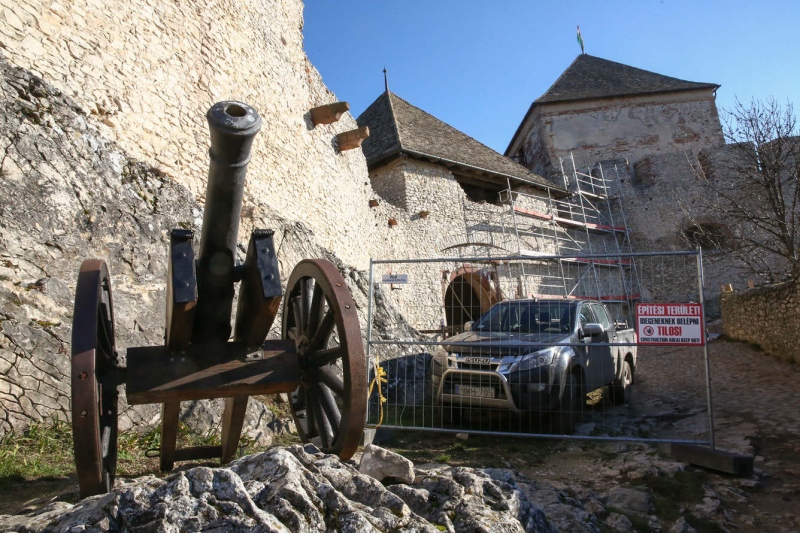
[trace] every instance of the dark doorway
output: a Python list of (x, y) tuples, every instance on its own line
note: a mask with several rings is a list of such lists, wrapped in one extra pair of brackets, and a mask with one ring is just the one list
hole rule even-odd
[(453, 280), (447, 288), (444, 299), (446, 323), (457, 331), (462, 331), (465, 322), (477, 320), (481, 315), (481, 305), (480, 296), (475, 291), (465, 275), (460, 275)]

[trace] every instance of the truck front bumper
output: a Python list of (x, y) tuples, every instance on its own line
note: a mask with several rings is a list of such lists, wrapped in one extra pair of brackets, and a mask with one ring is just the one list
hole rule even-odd
[(518, 372), (507, 375), (492, 371), (478, 370), (446, 369), (439, 380), (433, 379), (436, 395), (435, 400), (438, 405), (456, 405), (475, 408), (498, 408), (510, 410), (514, 412), (529, 411), (552, 411), (558, 404), (559, 387), (553, 385), (552, 374), (545, 367), (530, 371)]

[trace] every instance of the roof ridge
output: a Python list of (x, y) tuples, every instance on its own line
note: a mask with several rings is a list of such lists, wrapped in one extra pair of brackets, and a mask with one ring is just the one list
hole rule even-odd
[(398, 123), (397, 117), (392, 100), (392, 96), (399, 98), (399, 97), (387, 89), (386, 91), (389, 108), (392, 118), (391, 122), (397, 136), (399, 146), (401, 151), (402, 151), (404, 145), (400, 130)]
[(548, 94), (549, 91), (553, 89), (579, 59), (581, 55), (589, 55), (587, 54), (581, 54), (576, 57), (568, 66), (557, 78), (548, 88), (547, 90), (543, 92), (541, 96), (534, 101), (538, 100), (538, 99), (543, 97)]

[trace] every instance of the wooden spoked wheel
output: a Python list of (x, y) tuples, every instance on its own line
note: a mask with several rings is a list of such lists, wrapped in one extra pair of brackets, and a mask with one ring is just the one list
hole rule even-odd
[(324, 452), (338, 455), (343, 461), (352, 457), (361, 441), (366, 418), (367, 396), (366, 364), (359, 321), (352, 296), (337, 268), (326, 260), (304, 260), (296, 266), (289, 279), (283, 310), (283, 338), (294, 340), (299, 360), (301, 385), (291, 395), (291, 407), (299, 435), (304, 442), (311, 442)]
[(109, 492), (113, 486), (117, 459), (117, 431), (118, 397), (116, 374), (118, 363), (115, 345), (113, 308), (109, 273), (105, 263), (99, 260), (87, 260), (82, 263), (77, 284), (73, 320), (72, 345), (72, 410), (74, 453), (81, 497)]

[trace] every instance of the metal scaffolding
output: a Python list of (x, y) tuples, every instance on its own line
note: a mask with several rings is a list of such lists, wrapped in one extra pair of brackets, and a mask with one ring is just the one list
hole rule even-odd
[(549, 255), (560, 256), (557, 262), (549, 261), (533, 267), (528, 263), (510, 266), (520, 279), (518, 297), (560, 297), (598, 300), (610, 304), (618, 319), (629, 319), (633, 302), (640, 299), (640, 284), (635, 262), (631, 257), (615, 257), (614, 254), (631, 254), (632, 250), (627, 223), (621, 199), (615, 188), (620, 176), (616, 165), (609, 165), (606, 169), (600, 162), (584, 173), (578, 170), (571, 154), (559, 161), (565, 188), (571, 193), (566, 199), (545, 198), (509, 188), (500, 192), (500, 202), (505, 205), (503, 230), (516, 247), (513, 251), (526, 258)]

